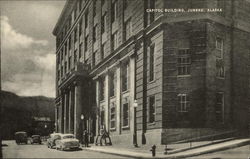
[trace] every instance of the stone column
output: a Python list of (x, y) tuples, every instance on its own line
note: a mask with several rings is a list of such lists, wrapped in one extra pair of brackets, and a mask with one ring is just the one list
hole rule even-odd
[(80, 82), (77, 82), (75, 86), (75, 100), (74, 117), (74, 136), (75, 134), (76, 138), (81, 139), (81, 132), (82, 134), (81, 125), (82, 123), (80, 117), (81, 117), (82, 109), (82, 86)]
[(64, 128), (63, 132), (66, 133), (67, 131), (67, 92), (65, 92), (64, 97), (64, 118), (63, 116), (64, 124)]
[(99, 133), (100, 126), (100, 122), (99, 119), (100, 121), (99, 114), (100, 116), (100, 111), (99, 96), (99, 82), (100, 81), (96, 80), (96, 101), (97, 111), (98, 109), (96, 116), (96, 135), (100, 134)]
[(109, 117), (109, 76), (108, 71), (105, 77), (105, 120), (106, 130), (109, 132), (110, 127), (109, 124), (110, 126), (109, 122), (110, 124)]
[(60, 125), (59, 124), (60, 128), (59, 126), (59, 132), (62, 133), (63, 133), (64, 129), (64, 104), (65, 102), (64, 97), (65, 99), (64, 94), (63, 94), (61, 95), (62, 99), (61, 101), (62, 101), (59, 111), (60, 117), (60, 121), (59, 119)]
[(120, 135), (121, 133), (121, 69), (119, 63), (116, 70), (117, 83), (116, 94), (116, 115), (117, 113), (116, 118), (117, 122), (116, 123), (117, 131)]
[(130, 118), (131, 132), (134, 132), (134, 119), (135, 121), (134, 116), (134, 108), (135, 92), (135, 59), (132, 55), (130, 58), (130, 68), (129, 66), (130, 72), (129, 70), (130, 74), (130, 80), (129, 78), (130, 82), (130, 102), (131, 100), (130, 109), (129, 109), (131, 116), (130, 114)]
[(69, 91), (68, 100), (69, 98), (68, 103), (68, 133), (71, 133), (71, 112), (72, 108), (71, 110), (72, 104), (72, 98), (71, 100), (72, 96), (72, 91), (70, 86), (68, 93)]
[(55, 110), (55, 132), (58, 132), (58, 111), (59, 105), (57, 104), (60, 104), (60, 100), (59, 103), (56, 103)]

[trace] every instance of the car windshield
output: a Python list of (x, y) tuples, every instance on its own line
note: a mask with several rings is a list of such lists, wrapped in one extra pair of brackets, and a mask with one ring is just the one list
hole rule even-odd
[(63, 136), (63, 139), (75, 138), (74, 137), (73, 135), (66, 135), (68, 136)]

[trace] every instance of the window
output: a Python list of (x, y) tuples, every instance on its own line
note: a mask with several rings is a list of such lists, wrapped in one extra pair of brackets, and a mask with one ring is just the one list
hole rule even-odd
[(131, 37), (133, 33), (132, 26), (131, 18), (127, 20), (125, 24), (125, 28), (124, 32), (125, 30), (125, 34), (124, 37), (125, 35), (125, 40), (127, 40)]
[(216, 55), (217, 57), (218, 58), (223, 59), (223, 40), (221, 38), (217, 38), (216, 41), (216, 49), (220, 52)]
[(115, 22), (118, 16), (118, 9), (117, 0), (116, 0), (112, 3), (111, 12), (111, 23)]
[(77, 27), (74, 31), (74, 43), (78, 42), (77, 41)]
[(217, 62), (216, 71), (216, 77), (223, 78), (225, 77), (225, 70), (223, 64), (219, 64), (218, 60)]
[(123, 66), (122, 67), (122, 71), (121, 69), (122, 73), (122, 91), (127, 91), (128, 89), (128, 81), (129, 77), (128, 79), (129, 72), (127, 71), (129, 71), (129, 67), (128, 62)]
[(75, 6), (73, 13), (74, 11), (74, 20), (76, 20), (77, 14), (77, 8)]
[(79, 46), (79, 60), (81, 58), (82, 54), (82, 41)]
[(66, 58), (67, 52), (67, 41), (65, 44), (64, 50), (65, 48), (64, 52)]
[(105, 87), (104, 89), (105, 86), (104, 83), (105, 81), (103, 77), (100, 79), (99, 90), (100, 88), (100, 101), (104, 100)]
[(155, 122), (155, 114), (156, 116), (155, 111), (156, 107), (155, 106), (155, 96), (151, 96), (150, 98), (149, 96), (149, 123), (151, 123)]
[(128, 0), (124, 0), (124, 11), (128, 6), (129, 4)]
[(85, 48), (84, 46), (85, 49), (85, 53), (88, 49), (88, 36), (86, 36), (85, 39)]
[(71, 34), (69, 37), (69, 50), (71, 50)]
[(178, 54), (178, 62), (177, 60), (178, 66), (178, 75), (190, 75), (191, 59), (190, 50), (188, 49), (179, 49)]
[(93, 27), (93, 42), (96, 42), (97, 36), (97, 25)]
[(102, 17), (102, 22), (101, 31), (102, 35), (106, 30), (107, 22), (107, 17), (106, 12)]
[(149, 81), (153, 81), (154, 79), (154, 51), (155, 47), (153, 43), (149, 48)]
[(68, 60), (68, 67), (70, 71), (71, 68), (71, 55)]
[(115, 129), (116, 127), (116, 105), (114, 101), (111, 105), (110, 110), (110, 127), (111, 129)]
[(111, 38), (112, 44), (112, 48), (113, 50), (117, 49), (118, 45), (118, 36), (116, 31), (114, 34), (113, 33)]
[(81, 37), (82, 33), (82, 18), (79, 23), (79, 37)]
[(86, 11), (85, 16), (85, 28), (89, 27), (88, 26), (88, 11)]
[(215, 111), (216, 121), (219, 122), (223, 122), (224, 118), (223, 120), (224, 116), (223, 118), (224, 114), (224, 94), (223, 92), (220, 92), (216, 93), (216, 102)]
[(115, 77), (114, 72), (111, 72), (110, 75), (110, 97), (113, 97), (115, 94)]
[(186, 94), (178, 94), (178, 112), (188, 112), (189, 110), (190, 105), (189, 96)]
[(104, 5), (106, 1), (105, 0), (101, 0), (101, 5), (103, 6)]
[(92, 65), (95, 66), (96, 62), (96, 52), (94, 52), (92, 56)]
[(74, 66), (76, 64), (77, 60), (77, 50), (75, 50), (74, 53)]
[(101, 61), (104, 57), (105, 49), (105, 44), (106, 43), (102, 44), (101, 50), (100, 55), (101, 53), (100, 57)]
[(80, 12), (82, 8), (83, 0), (79, 0), (79, 12)]
[(96, 0), (94, 0), (93, 3), (93, 17), (95, 17), (96, 13)]
[(101, 121), (101, 125), (105, 125), (105, 110), (102, 109), (100, 115)]
[(65, 69), (64, 67), (64, 74), (68, 73), (67, 72), (67, 62), (65, 62), (64, 65)]
[(64, 69), (63, 71), (63, 66), (61, 66), (61, 77), (63, 77)]
[(122, 110), (123, 112), (123, 121), (122, 126), (124, 127), (128, 127), (129, 125), (129, 104), (128, 103), (124, 103), (123, 106)]

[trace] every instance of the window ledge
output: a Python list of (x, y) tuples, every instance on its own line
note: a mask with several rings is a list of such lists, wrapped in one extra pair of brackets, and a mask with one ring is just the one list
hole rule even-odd
[(157, 80), (155, 79), (151, 80), (153, 81), (148, 81), (149, 84), (153, 83)]
[(129, 126), (122, 126), (123, 131), (124, 130), (129, 129)]
[(224, 80), (226, 78), (224, 77), (216, 77), (217, 79)]
[(129, 92), (129, 89), (125, 90), (127, 91), (122, 91), (122, 94), (125, 94)]
[(182, 78), (191, 77), (191, 75), (177, 75), (177, 78)]
[(149, 121), (148, 126), (155, 125), (155, 121), (153, 122), (150, 123)]
[(110, 131), (115, 131), (116, 130), (115, 126), (114, 128), (110, 128)]

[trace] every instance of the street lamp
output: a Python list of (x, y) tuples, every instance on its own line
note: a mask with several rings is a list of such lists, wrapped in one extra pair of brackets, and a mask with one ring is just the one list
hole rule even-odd
[(80, 117), (81, 118), (81, 122), (80, 126), (81, 124), (80, 129), (80, 136), (81, 142), (83, 145), (83, 137), (82, 133), (84, 129), (83, 130), (84, 122), (84, 115), (82, 113)]
[(138, 106), (137, 100), (134, 100), (133, 107), (134, 105), (134, 130), (133, 139), (133, 143), (135, 147), (138, 147), (137, 140), (137, 129), (136, 114), (136, 109)]

